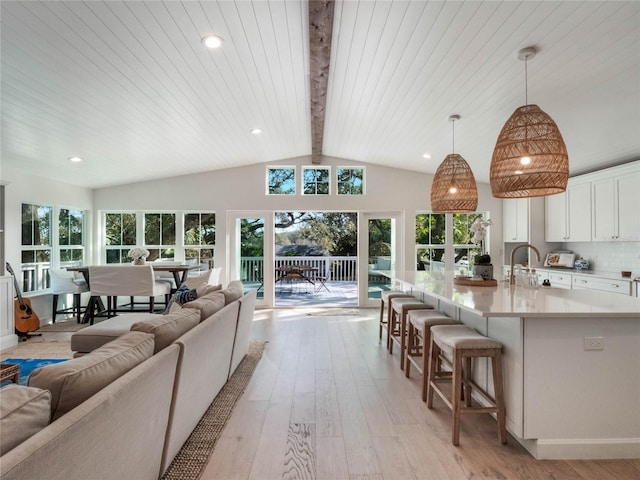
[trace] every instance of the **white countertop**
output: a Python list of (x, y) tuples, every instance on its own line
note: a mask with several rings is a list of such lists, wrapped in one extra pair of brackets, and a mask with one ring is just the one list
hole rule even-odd
[(435, 272), (411, 271), (398, 274), (388, 271), (380, 273), (412, 285), (415, 289), (432, 295), (440, 299), (453, 303), (462, 308), (485, 317), (601, 317), (605, 318), (622, 317), (640, 318), (640, 298), (591, 290), (576, 290), (541, 287), (536, 289), (510, 285), (504, 282), (492, 287), (474, 287), (453, 284), (454, 272)]

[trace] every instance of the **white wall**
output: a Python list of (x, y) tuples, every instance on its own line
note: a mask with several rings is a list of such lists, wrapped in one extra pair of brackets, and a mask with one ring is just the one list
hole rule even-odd
[[(296, 166), (297, 192), (301, 191), (299, 182), (301, 166), (311, 166), (310, 157), (301, 157), (279, 162), (228, 169), (100, 189), (96, 190), (94, 204), (96, 216), (102, 210), (134, 209), (189, 210), (211, 209), (216, 211), (216, 237), (215, 264), (227, 272), (225, 255), (227, 238), (226, 223), (227, 211), (259, 210), (267, 212), (280, 211), (343, 211), (404, 212), (405, 219), (404, 232), (405, 244), (403, 253), (405, 266), (410, 269), (415, 268), (414, 241), (414, 218), (416, 213), (430, 210), (430, 188), (433, 175), (325, 157), (322, 166), (332, 166), (332, 179), (335, 174), (335, 168), (341, 166), (364, 166), (366, 195), (360, 196), (338, 196), (333, 193), (328, 196), (266, 196), (266, 166)], [(502, 208), (501, 201), (492, 197), (489, 184), (480, 184), (478, 210), (491, 212), (494, 223), (490, 250), (492, 255), (502, 255)], [(99, 217), (95, 216), (97, 230)]]
[[(89, 211), (93, 211), (93, 190), (60, 182), (52, 181), (50, 179), (31, 175), (27, 175), (17, 170), (3, 168), (1, 172), (1, 180), (5, 187), (5, 203), (4, 207), (5, 215), (5, 259), (15, 270), (21, 263), (21, 226), (22, 222), (21, 213), (23, 203), (80, 209)], [(50, 307), (50, 297), (32, 298), (32, 308), (41, 318), (48, 318)], [(87, 249), (87, 258), (91, 258), (91, 215), (89, 215), (87, 232), (89, 233)]]

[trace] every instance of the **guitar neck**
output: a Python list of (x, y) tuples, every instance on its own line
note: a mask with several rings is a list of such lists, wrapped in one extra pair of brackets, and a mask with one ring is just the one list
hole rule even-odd
[(21, 307), (24, 307), (24, 303), (19, 286), (17, 279), (13, 270), (8, 263), (6, 265), (7, 269), (11, 275), (12, 275), (17, 298)]

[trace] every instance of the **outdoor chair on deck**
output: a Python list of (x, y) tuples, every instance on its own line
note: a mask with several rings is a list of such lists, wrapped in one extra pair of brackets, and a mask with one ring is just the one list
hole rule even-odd
[[(111, 265), (107, 266), (89, 266), (89, 274), (92, 296), (106, 296), (108, 300), (107, 305), (107, 317), (113, 316), (117, 311), (117, 296), (140, 297), (148, 297), (148, 311), (153, 312), (155, 308), (155, 296), (165, 295), (165, 306), (169, 299), (171, 288), (168, 282), (155, 280), (151, 265)], [(129, 307), (133, 310), (133, 304)]]

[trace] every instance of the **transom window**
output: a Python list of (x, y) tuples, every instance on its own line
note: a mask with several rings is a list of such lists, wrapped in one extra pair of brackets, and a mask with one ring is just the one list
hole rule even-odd
[(302, 191), (303, 195), (329, 195), (330, 191), (330, 167), (303, 167), (303, 182)]
[(338, 195), (364, 195), (364, 168), (340, 167), (337, 170), (337, 176), (336, 189)]
[(267, 167), (267, 195), (295, 195), (295, 167)]

